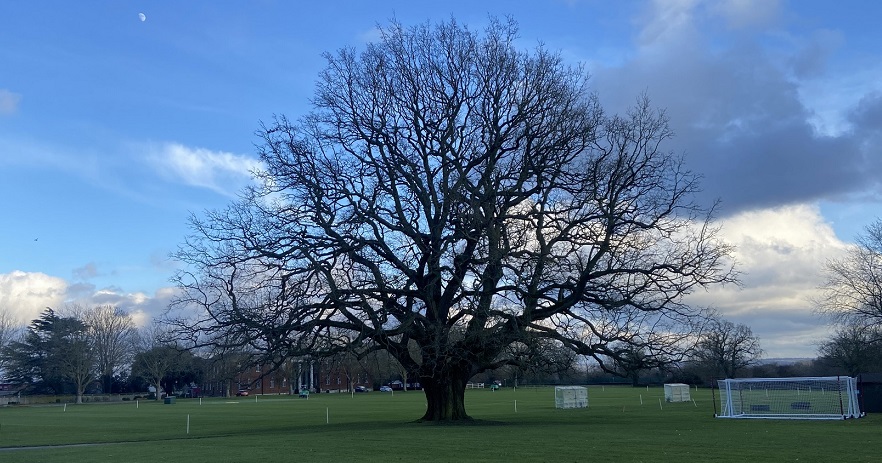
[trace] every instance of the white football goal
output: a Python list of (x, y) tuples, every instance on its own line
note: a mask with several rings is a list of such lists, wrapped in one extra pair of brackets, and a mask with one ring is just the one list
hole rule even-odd
[(588, 399), (587, 388), (579, 386), (557, 386), (555, 389), (555, 404), (556, 408), (588, 408)]
[(682, 383), (669, 383), (664, 385), (664, 394), (666, 402), (687, 402), (691, 400), (690, 393), (690, 386)]
[(856, 378), (841, 376), (824, 377), (754, 378), (727, 379), (718, 381), (721, 410), (716, 416), (722, 418), (814, 419), (838, 419), (857, 418), (861, 416), (859, 404)]

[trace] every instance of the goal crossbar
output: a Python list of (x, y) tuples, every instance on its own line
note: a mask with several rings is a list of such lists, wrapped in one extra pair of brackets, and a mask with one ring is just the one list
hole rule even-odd
[(812, 419), (823, 420), (857, 418), (862, 416), (858, 402), (857, 379), (852, 377), (840, 376), (822, 377), (758, 378), (740, 378), (719, 380), (721, 413), (715, 416), (722, 418), (798, 419)]

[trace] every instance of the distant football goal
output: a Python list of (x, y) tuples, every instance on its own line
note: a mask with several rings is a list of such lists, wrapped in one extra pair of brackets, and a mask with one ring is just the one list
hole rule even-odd
[(809, 419), (838, 419), (857, 418), (861, 416), (858, 399), (856, 378), (841, 376), (825, 377), (757, 378), (727, 379), (718, 381), (721, 411), (715, 416), (723, 418)]
[(664, 394), (666, 402), (686, 402), (691, 401), (689, 385), (681, 383), (671, 383), (667, 384), (664, 384)]
[(588, 399), (587, 388), (578, 386), (557, 386), (555, 389), (555, 404), (556, 408), (562, 408), (566, 409), (571, 408), (588, 408)]

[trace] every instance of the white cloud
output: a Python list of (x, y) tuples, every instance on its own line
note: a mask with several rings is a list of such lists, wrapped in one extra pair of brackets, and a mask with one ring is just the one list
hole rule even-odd
[(825, 221), (817, 207), (808, 204), (742, 212), (722, 221), (722, 238), (736, 246), (736, 257), (743, 285), (739, 287), (714, 288), (707, 292), (693, 295), (689, 300), (694, 304), (715, 307), (725, 319), (750, 326), (761, 342), (769, 357), (810, 357), (815, 355), (817, 341), (823, 340), (829, 333), (824, 320), (814, 313), (811, 301), (823, 279), (823, 266), (831, 258), (839, 256), (848, 246), (836, 236), (830, 224)]
[(22, 96), (18, 94), (5, 89), (0, 88), (0, 115), (10, 115), (16, 113)]
[(249, 183), (251, 178), (251, 172), (260, 168), (262, 163), (252, 157), (219, 151), (214, 151), (202, 148), (192, 148), (176, 143), (166, 143), (157, 149), (153, 149), (148, 155), (148, 159), (162, 175), (188, 185), (206, 188), (224, 195), (233, 196)]
[(24, 324), (35, 318), (47, 307), (57, 307), (64, 302), (68, 286), (67, 282), (60, 278), (47, 275), (43, 273), (31, 273), (16, 270), (5, 274), (0, 274), (0, 310), (8, 310), (16, 320)]

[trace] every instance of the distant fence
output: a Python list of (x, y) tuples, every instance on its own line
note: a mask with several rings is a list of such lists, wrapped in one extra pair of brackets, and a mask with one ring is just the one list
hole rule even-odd
[[(76, 403), (76, 395), (6, 395), (0, 397), (0, 406), (13, 405), (41, 405), (71, 403)], [(135, 400), (135, 398), (146, 398), (146, 394), (93, 394), (83, 396), (83, 403), (109, 403)]]

